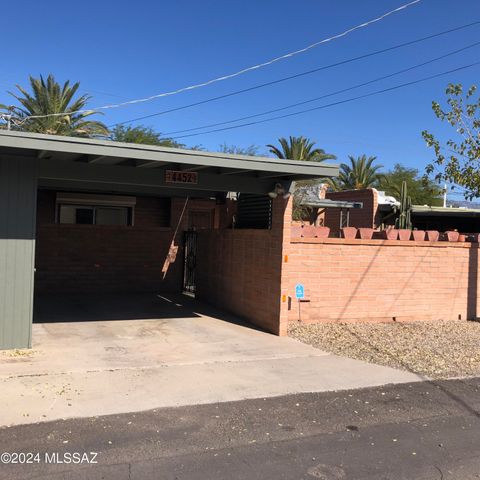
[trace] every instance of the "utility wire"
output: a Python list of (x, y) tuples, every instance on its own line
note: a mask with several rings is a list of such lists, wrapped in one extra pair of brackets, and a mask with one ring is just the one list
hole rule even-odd
[(421, 63), (395, 72), (387, 75), (381, 76), (369, 81), (361, 83), (317, 97), (278, 108), (269, 110), (263, 112), (216, 123), (208, 124), (202, 126), (163, 133), (166, 136), (174, 135), (176, 134), (199, 130), (237, 122), (285, 110), (291, 108), (310, 103), (339, 94), (347, 92), (389, 78), (396, 76), (421, 67), (456, 54), (479, 45), (480, 45), (480, 41), (479, 41), (459, 49)]
[(381, 54), (408, 46), (438, 37), (480, 24), (480, 20), (474, 22), (430, 35), (382, 49), (331, 64), (319, 67), (275, 80), (260, 84), (247, 88), (232, 92), (189, 104), (177, 107), (119, 122), (109, 125), (109, 128), (150, 118), (201, 105), (255, 90), (287, 81), (339, 66)]
[(264, 123), (275, 120), (289, 117), (326, 108), (351, 102), (361, 99), (388, 92), (423, 82), (449, 74), (470, 68), (474, 66), (480, 65), (480, 61), (466, 65), (450, 70), (413, 81), (408, 82), (384, 89), (372, 92), (362, 95), (324, 105), (287, 114), (247, 123), (217, 129), (209, 130), (205, 132), (195, 133), (171, 137), (169, 138), (176, 139), (190, 137), (222, 131), (234, 129), (252, 125)]
[(244, 74), (248, 72), (262, 68), (303, 53), (316, 47), (348, 35), (353, 32), (360, 29), (365, 28), (372, 24), (376, 23), (392, 15), (408, 8), (422, 1), (423, 0), (413, 0), (370, 20), (364, 22), (335, 35), (318, 41), (299, 49), (264, 62), (240, 70), (236, 72), (212, 79), (204, 82), (157, 94), (147, 97), (128, 101), (116, 104), (110, 104), (91, 109), (84, 109), (71, 112), (65, 112), (42, 115), (33, 115), (25, 117), (21, 122), (34, 118), (43, 118), (59, 116), (70, 115), (77, 113), (85, 113), (94, 112), (99, 110), (112, 109), (134, 104), (143, 103), (159, 98), (178, 94), (187, 91), (196, 89), (233, 78)]

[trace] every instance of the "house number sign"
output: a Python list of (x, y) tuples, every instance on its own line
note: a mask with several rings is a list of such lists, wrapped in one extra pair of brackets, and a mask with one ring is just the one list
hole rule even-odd
[(178, 171), (170, 170), (166, 170), (165, 175), (165, 183), (179, 183), (194, 184), (198, 184), (198, 172)]

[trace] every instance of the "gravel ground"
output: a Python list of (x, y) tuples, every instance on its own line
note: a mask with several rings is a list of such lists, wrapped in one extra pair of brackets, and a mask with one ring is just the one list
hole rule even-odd
[(437, 379), (464, 376), (480, 376), (480, 323), (463, 321), (445, 321), (398, 323), (351, 324), (341, 323), (327, 323), (307, 325), (293, 325), (289, 330), (290, 336), (313, 346), (336, 354), (379, 364), (403, 369)]

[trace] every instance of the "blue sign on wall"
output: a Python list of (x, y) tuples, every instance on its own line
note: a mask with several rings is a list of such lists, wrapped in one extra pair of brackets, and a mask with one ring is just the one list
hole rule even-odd
[(297, 284), (295, 287), (295, 295), (297, 299), (304, 299), (305, 295), (304, 294), (304, 285), (302, 284)]

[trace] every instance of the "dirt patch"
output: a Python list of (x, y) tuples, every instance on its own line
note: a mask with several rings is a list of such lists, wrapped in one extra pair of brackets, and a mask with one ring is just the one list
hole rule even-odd
[(401, 323), (401, 322), (365, 324), (328, 323), (290, 326), (289, 332), (290, 336), (315, 347), (340, 355), (406, 370), (433, 378), (449, 378), (461, 376), (480, 376), (480, 323), (464, 321), (439, 321)]

